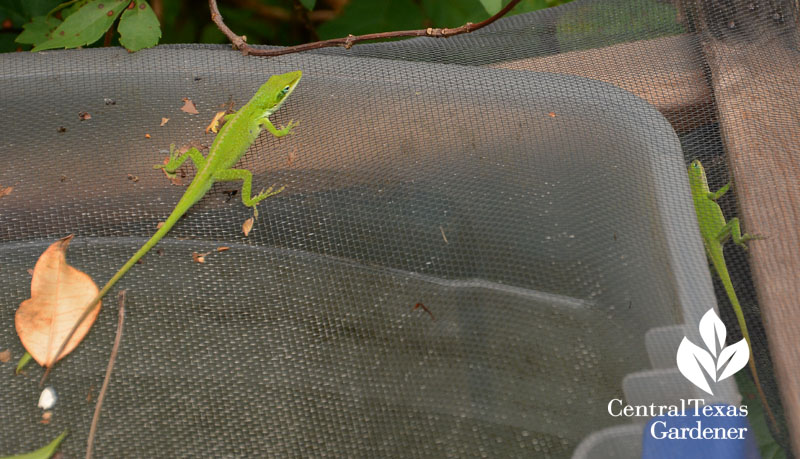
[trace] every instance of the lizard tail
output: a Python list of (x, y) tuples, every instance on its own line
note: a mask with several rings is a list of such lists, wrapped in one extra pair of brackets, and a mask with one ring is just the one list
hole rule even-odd
[[(768, 403), (757, 373), (753, 348), (745, 320), (743, 312), (732, 284), (728, 270), (724, 262), (721, 263), (713, 262), (716, 271), (722, 281), (724, 288), (731, 303), (738, 321), (742, 335), (747, 342), (750, 354), (749, 366), (760, 400), (776, 434), (780, 432), (777, 420)], [(713, 260), (717, 259), (724, 260), (720, 251), (719, 256), (709, 257)]]
[[(181, 199), (181, 200), (162, 226), (156, 232), (116, 273), (103, 287), (93, 299), (85, 308), (83, 312), (63, 341), (55, 354), (58, 358), (53, 360), (54, 363), (61, 359), (66, 347), (73, 336), (80, 326), (93, 311), (101, 304), (101, 300), (116, 283), (151, 249), (160, 241), (179, 220), (194, 203)], [(48, 367), (40, 382), (40, 386), (44, 383), (52, 367)]]

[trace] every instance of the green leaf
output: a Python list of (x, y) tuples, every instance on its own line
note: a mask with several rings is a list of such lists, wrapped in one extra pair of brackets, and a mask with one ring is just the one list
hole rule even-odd
[(66, 436), (68, 432), (66, 430), (62, 433), (49, 444), (35, 451), (29, 453), (5, 457), (0, 459), (48, 459), (54, 455), (60, 444)]
[(62, 19), (65, 19), (76, 12), (86, 4), (89, 0), (77, 0), (76, 2), (73, 0), (69, 0), (59, 5)]
[(132, 52), (151, 47), (157, 44), (161, 36), (161, 28), (157, 17), (147, 2), (143, 0), (135, 0), (133, 8), (126, 9), (121, 18), (118, 26), (118, 30), (120, 34), (120, 44)]
[(738, 387), (743, 399), (748, 408), (748, 413), (747, 417), (750, 424), (762, 458), (765, 459), (786, 459), (786, 455), (780, 445), (773, 436), (767, 424), (766, 415), (755, 385), (746, 372), (739, 372), (735, 376)]
[(430, 19), (433, 27), (458, 27), (468, 22), (477, 23), (489, 17), (480, 0), (422, 0), (422, 6)]
[(0, 20), (10, 19), (13, 25), (18, 27), (29, 21), (32, 17), (39, 16), (43, 16), (60, 3), (59, 0), (2, 0), (0, 3)]
[(53, 33), (51, 39), (33, 48), (34, 52), (48, 49), (63, 48), (73, 48), (94, 43), (103, 36), (128, 4), (128, 0), (91, 0), (64, 20)]
[(419, 9), (413, 0), (351, 0), (345, 8), (340, 16), (321, 25), (318, 30), (320, 38), (327, 39), (347, 36), (349, 34), (360, 35), (369, 33), (422, 28), (423, 24)]
[(555, 6), (561, 4), (566, 3), (570, 0), (523, 0), (511, 11), (509, 15), (518, 14), (545, 9), (551, 6)]
[(26, 365), (32, 360), (32, 356), (30, 353), (26, 352), (20, 359), (16, 368), (15, 373), (17, 374), (21, 373), (21, 372)]
[(490, 16), (496, 14), (503, 7), (502, 0), (479, 0), (483, 6), (485, 10)]
[(30, 22), (23, 25), (23, 32), (18, 35), (15, 40), (17, 43), (37, 45), (43, 43), (51, 38), (51, 33), (60, 25), (62, 21), (54, 17), (39, 16), (32, 18), (31, 22)]
[(311, 11), (313, 10), (315, 6), (316, 0), (300, 0), (300, 2), (307, 10)]

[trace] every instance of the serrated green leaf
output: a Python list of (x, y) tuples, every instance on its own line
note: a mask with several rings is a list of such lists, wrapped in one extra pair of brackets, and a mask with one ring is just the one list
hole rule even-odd
[(65, 2), (60, 5), (61, 11), (60, 9), (62, 19), (65, 19), (76, 12), (82, 7), (91, 0), (78, 0), (76, 3), (70, 0)]
[(29, 453), (5, 457), (1, 459), (48, 459), (54, 455), (60, 444), (66, 436), (68, 432), (65, 430), (49, 444), (37, 450)]
[(422, 27), (422, 19), (418, 6), (411, 0), (351, 0), (344, 9), (341, 15), (321, 25), (318, 30), (320, 38), (327, 39), (345, 36), (349, 34), (360, 35), (369, 33), (411, 29), (417, 29)]
[(307, 10), (311, 11), (313, 10), (315, 6), (316, 0), (300, 0), (300, 2)]
[(43, 50), (59, 48), (73, 48), (94, 43), (108, 30), (127, 5), (128, 0), (91, 0), (74, 13), (66, 18), (53, 33), (49, 40), (33, 48), (34, 52)]
[(33, 18), (30, 22), (23, 25), (23, 32), (18, 35), (15, 40), (17, 43), (37, 45), (50, 39), (51, 33), (60, 25), (62, 21), (54, 17), (38, 16)]
[(148, 48), (156, 45), (161, 37), (161, 28), (157, 17), (148, 3), (143, 0), (135, 0), (133, 8), (126, 9), (121, 18), (118, 26), (118, 30), (120, 34), (120, 43), (129, 51), (134, 52), (144, 48)]
[(495, 14), (500, 11), (503, 5), (501, 0), (479, 0), (483, 6), (485, 10), (490, 16)]
[(479, 22), (489, 17), (481, 4), (480, 0), (422, 0), (422, 6), (434, 27), (458, 27), (468, 22)]

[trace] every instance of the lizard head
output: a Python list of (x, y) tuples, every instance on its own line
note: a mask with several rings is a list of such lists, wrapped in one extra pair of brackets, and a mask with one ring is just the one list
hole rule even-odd
[(267, 82), (262, 85), (256, 94), (252, 99), (258, 109), (264, 112), (263, 117), (267, 117), (277, 110), (293, 91), (301, 79), (302, 71), (294, 71), (278, 75), (274, 75), (269, 78)]
[(706, 174), (704, 168), (699, 160), (694, 160), (690, 165), (688, 170), (690, 181), (691, 183), (698, 182), (706, 182)]

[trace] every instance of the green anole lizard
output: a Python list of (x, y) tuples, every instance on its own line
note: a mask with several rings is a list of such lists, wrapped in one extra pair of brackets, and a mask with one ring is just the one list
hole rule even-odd
[(736, 244), (746, 249), (746, 242), (755, 239), (764, 239), (761, 235), (742, 234), (738, 218), (731, 218), (727, 223), (721, 209), (716, 201), (730, 189), (730, 182), (714, 193), (710, 192), (704, 168), (699, 160), (694, 160), (689, 167), (688, 172), (693, 201), (706, 253), (722, 283), (733, 308), (743, 336), (747, 342), (750, 353), (749, 366), (758, 392), (765, 411), (771, 421), (776, 432), (779, 432), (777, 422), (768, 404), (757, 374), (751, 342), (744, 316), (730, 277), (723, 254), (723, 245), (729, 238)]
[(243, 203), (249, 207), (254, 207), (262, 200), (281, 192), (283, 188), (276, 190), (271, 187), (262, 191), (257, 196), (251, 196), (252, 173), (248, 170), (232, 168), (264, 129), (279, 138), (290, 133), (297, 123), (290, 121), (288, 125), (278, 130), (268, 119), (285, 101), (299, 83), (302, 74), (299, 70), (283, 74), (271, 76), (260, 88), (249, 102), (239, 110), (225, 117), (226, 122), (215, 137), (207, 157), (203, 157), (199, 150), (192, 148), (182, 155), (177, 154), (173, 145), (170, 152), (170, 161), (165, 165), (155, 165), (154, 169), (164, 169), (168, 175), (174, 176), (175, 172), (187, 159), (191, 159), (197, 169), (196, 175), (177, 204), (164, 223), (154, 234), (119, 270), (105, 285), (88, 305), (59, 348), (55, 355), (60, 357), (69, 341), (80, 325), (97, 306), (102, 298), (129, 269), (163, 238), (185, 213), (207, 193), (215, 182), (228, 181), (243, 181), (241, 193)]

